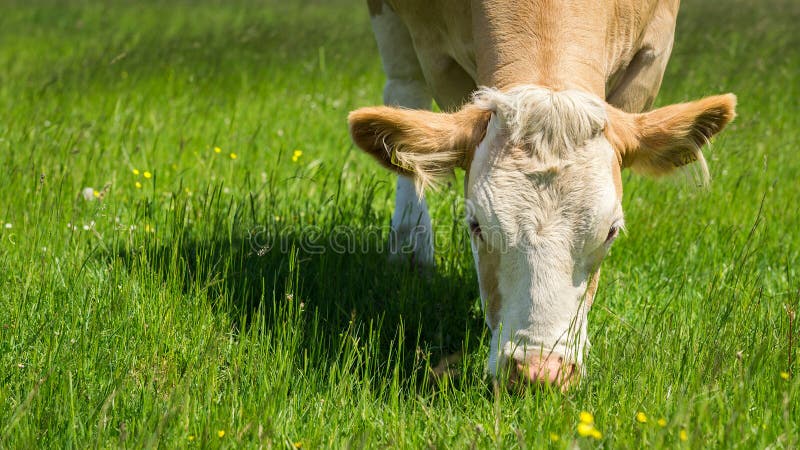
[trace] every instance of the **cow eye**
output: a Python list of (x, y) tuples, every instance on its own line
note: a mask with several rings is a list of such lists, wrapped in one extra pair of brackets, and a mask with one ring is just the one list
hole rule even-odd
[(610, 228), (605, 241), (607, 244), (611, 242), (618, 236), (620, 227), (618, 225), (614, 225), (610, 227)]
[(470, 230), (470, 232), (472, 236), (480, 239), (483, 240), (483, 238), (481, 232), (481, 228), (479, 224), (476, 220), (472, 219), (471, 218), (468, 222)]

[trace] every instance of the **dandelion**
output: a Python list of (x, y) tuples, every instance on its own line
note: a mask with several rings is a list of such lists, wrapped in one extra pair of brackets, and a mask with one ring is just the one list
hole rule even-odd
[(577, 431), (580, 436), (587, 437), (591, 437), (598, 440), (602, 438), (602, 434), (594, 425), (594, 418), (592, 414), (586, 411), (582, 411), (579, 416), (579, 422), (577, 426)]
[(194, 435), (190, 435), (189, 434), (188, 439), (190, 442), (193, 441), (194, 441), (195, 437)]
[(238, 155), (237, 154), (232, 152), (232, 154), (231, 152), (229, 156), (230, 158), (230, 159), (234, 160), (238, 158)]
[(664, 418), (659, 418), (657, 422), (660, 427), (666, 427), (667, 423), (666, 419)]
[(296, 163), (303, 154), (303, 151), (298, 149), (299, 150), (294, 150), (292, 157), (292, 161)]
[(647, 423), (648, 420), (646, 415), (644, 412), (638, 411), (635, 417), (635, 418), (637, 422), (642, 423), (642, 424)]
[(135, 182), (135, 186), (137, 189), (141, 189), (142, 187), (142, 183), (141, 183), (137, 181)]
[(302, 448), (302, 442), (300, 441), (293, 443), (294, 448), (298, 448), (296, 449)]
[(219, 438), (220, 438), (224, 437), (225, 433), (225, 431), (223, 430), (218, 430), (217, 434)]
[(132, 173), (137, 176), (141, 173), (140, 172), (139, 170), (134, 168), (133, 170), (132, 168)]
[(149, 179), (153, 176), (152, 175), (151, 172), (147, 171), (144, 171), (143, 174), (144, 178)]
[(560, 436), (556, 434), (551, 432), (550, 434), (549, 432), (549, 437), (552, 442), (557, 442), (560, 440)]
[(215, 146), (213, 150), (214, 152), (218, 154), (222, 152), (221, 148)]
[(780, 376), (783, 380), (787, 380), (787, 382), (790, 378), (790, 374), (788, 372), (782, 371), (781, 373), (780, 371)]
[(592, 436), (593, 432), (595, 428), (592, 424), (588, 424), (582, 422), (577, 425), (577, 431), (580, 436), (587, 437)]
[(679, 433), (679, 439), (684, 442), (688, 440), (688, 434), (686, 430), (685, 429), (681, 429)]

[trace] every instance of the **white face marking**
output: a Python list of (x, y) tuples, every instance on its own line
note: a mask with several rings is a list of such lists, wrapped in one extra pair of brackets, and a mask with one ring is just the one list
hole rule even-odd
[[(535, 136), (529, 140), (519, 138), (525, 133), (509, 123), (508, 112), (499, 104), (489, 124), (486, 137), (475, 152), (466, 185), (467, 217), (472, 229), (472, 245), (487, 322), (492, 331), (489, 369), (493, 374), (511, 358), (521, 362), (538, 355), (559, 354), (566, 362), (581, 365), (587, 347), (586, 326), (588, 309), (584, 297), (590, 279), (611, 245), (607, 240), (614, 226), (621, 226), (622, 213), (615, 189), (611, 164), (616, 155), (601, 132), (594, 132), (569, 148), (558, 149), (560, 136), (551, 129), (544, 130), (550, 136)], [(566, 108), (581, 108), (584, 98), (567, 93), (552, 94), (540, 88), (527, 88), (539, 90), (533, 94), (542, 94), (545, 102), (574, 102)], [(581, 132), (581, 125), (568, 124), (570, 117), (564, 116), (554, 127), (564, 125), (565, 130)], [(543, 109), (551, 108), (559, 115), (558, 105), (533, 105)], [(545, 148), (550, 143), (555, 148)]]

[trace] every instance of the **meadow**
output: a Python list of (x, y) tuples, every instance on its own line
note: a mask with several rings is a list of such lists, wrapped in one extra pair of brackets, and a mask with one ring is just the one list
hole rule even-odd
[[(673, 54), (657, 104), (662, 105), (730, 91), (739, 95), (738, 119), (705, 150), (713, 181), (703, 189), (688, 179), (652, 180), (624, 173), (627, 230), (607, 258), (589, 324), (588, 378), (568, 393), (546, 390), (512, 394), (495, 388), (484, 374), (488, 343), (463, 213), (460, 173), (449, 188), (428, 197), (436, 231), (437, 268), (427, 275), (386, 260), (385, 244), (393, 201), (394, 178), (351, 144), (344, 118), (352, 108), (381, 104), (383, 77), (365, 3), (351, 0), (282, 2), (277, 0), (107, 1), (5, 0), (0, 15), (0, 355), (0, 448), (272, 447), (277, 448), (800, 448), (800, 327), (792, 315), (800, 310), (800, 157), (800, 3), (790, 0), (704, 2), (688, 0), (682, 5)], [(462, 351), (451, 377), (436, 381), (429, 374), (441, 357)], [(593, 414), (595, 435), (580, 434), (581, 412)]]

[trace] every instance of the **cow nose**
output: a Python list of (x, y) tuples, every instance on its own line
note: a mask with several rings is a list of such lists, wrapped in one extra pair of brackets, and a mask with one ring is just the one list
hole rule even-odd
[(569, 386), (577, 381), (577, 364), (565, 362), (562, 356), (555, 354), (543, 356), (534, 356), (523, 362), (514, 360), (510, 372), (510, 382), (517, 387), (544, 387), (551, 386), (566, 390)]

